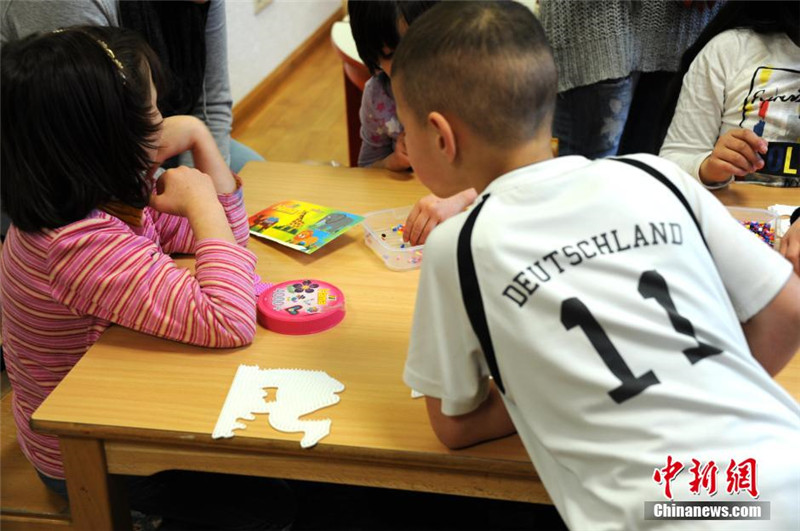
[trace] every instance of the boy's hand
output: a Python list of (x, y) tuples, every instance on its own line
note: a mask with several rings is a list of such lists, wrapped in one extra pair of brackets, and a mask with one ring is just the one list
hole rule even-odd
[(768, 145), (767, 141), (758, 136), (752, 131), (744, 129), (735, 129), (725, 133), (718, 139), (712, 152), (701, 164), (699, 170), (699, 176), (702, 182), (709, 185), (718, 184), (729, 180), (731, 175), (740, 177), (759, 170), (764, 166), (764, 161), (758, 154), (766, 154)]
[(150, 207), (160, 212), (175, 215), (186, 217), (196, 213), (201, 214), (203, 209), (215, 204), (220, 205), (215, 188), (209, 176), (195, 169), (183, 166), (165, 171), (156, 183), (156, 192), (150, 197)]
[(457, 194), (443, 199), (431, 194), (422, 198), (415, 204), (406, 221), (403, 233), (403, 239), (413, 245), (419, 245), (424, 244), (433, 228), (445, 220), (462, 211), (476, 199), (477, 195), (474, 189), (468, 189)]
[(781, 241), (780, 248), (780, 253), (792, 263), (796, 274), (800, 275), (800, 220), (793, 223), (784, 235)]

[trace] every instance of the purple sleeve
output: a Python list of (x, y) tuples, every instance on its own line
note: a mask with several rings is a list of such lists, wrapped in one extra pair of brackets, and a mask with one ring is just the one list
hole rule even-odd
[(358, 160), (358, 166), (368, 166), (390, 155), (394, 150), (394, 144), (397, 137), (402, 131), (402, 127), (397, 119), (394, 99), (384, 86), (382, 80), (378, 77), (372, 77), (366, 83), (362, 99), (360, 114), (361, 128), (360, 133), (362, 144)]

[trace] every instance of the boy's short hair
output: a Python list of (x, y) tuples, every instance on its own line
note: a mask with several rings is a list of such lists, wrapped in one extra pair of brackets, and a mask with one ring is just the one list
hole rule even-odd
[(140, 36), (130, 30), (87, 26), (36, 34), (3, 45), (0, 61), (0, 193), (3, 208), (15, 226), (27, 232), (59, 227), (84, 218), (94, 209), (111, 200), (137, 207), (147, 206), (151, 189), (146, 176), (153, 163), (147, 154), (160, 127), (152, 115), (150, 82), (151, 74), (157, 89), (163, 85), (158, 59)]
[(528, 8), (516, 2), (444, 2), (434, 7), (417, 20), (404, 37), (395, 54), (392, 70), (394, 84), (400, 83), (403, 97), (411, 113), (423, 123), (430, 112), (452, 113), (493, 146), (512, 146), (535, 137), (541, 127), (550, 125), (556, 97), (557, 73), (551, 50), (542, 27)]
[(350, 26), (359, 55), (373, 76), (380, 71), (379, 62), (384, 45), (392, 50), (396, 49), (400, 39), (397, 26), (398, 20), (402, 17), (409, 26), (423, 13), (436, 4), (438, 0), (407, 0), (403, 1), (389, 0), (349, 0), (348, 5), (348, 13), (350, 17)]

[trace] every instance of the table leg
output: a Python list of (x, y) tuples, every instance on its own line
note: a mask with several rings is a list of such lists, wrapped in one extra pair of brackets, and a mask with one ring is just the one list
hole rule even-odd
[(73, 527), (82, 530), (108, 530), (131, 529), (130, 512), (125, 488), (121, 480), (108, 474), (103, 444), (102, 440), (65, 437), (60, 437), (60, 443), (67, 483)]

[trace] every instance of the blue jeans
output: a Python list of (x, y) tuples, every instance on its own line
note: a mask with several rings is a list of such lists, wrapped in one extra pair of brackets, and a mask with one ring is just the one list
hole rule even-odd
[(68, 500), (68, 495), (65, 480), (58, 479), (47, 476), (43, 474), (38, 470), (36, 470), (39, 477), (46, 487), (57, 494), (64, 498)]
[(681, 79), (673, 72), (658, 71), (654, 72), (635, 72), (624, 78), (608, 80), (558, 93), (552, 135), (559, 139), (559, 155), (579, 154), (591, 159), (634, 153), (645, 153), (658, 154), (669, 122), (670, 117), (662, 115), (665, 102), (674, 84), (680, 85)]
[(0, 211), (0, 239), (4, 240), (6, 234), (10, 226), (10, 219), (4, 211)]
[[(262, 156), (246, 145), (231, 138), (230, 145), (230, 160), (229, 167), (233, 172), (238, 174), (247, 162), (254, 161), (262, 161), (266, 160)], [(176, 156), (169, 159), (162, 164), (162, 167), (166, 169), (171, 168), (176, 168), (179, 164), (179, 157)]]
[(608, 80), (558, 93), (553, 126), (553, 134), (559, 141), (559, 155), (582, 155), (591, 159), (608, 157), (616, 155), (627, 118), (634, 91), (635, 81), (631, 76), (624, 78)]
[(232, 138), (230, 145), (230, 167), (233, 172), (238, 174), (247, 162), (254, 161), (264, 161), (264, 158), (259, 154), (249, 147)]

